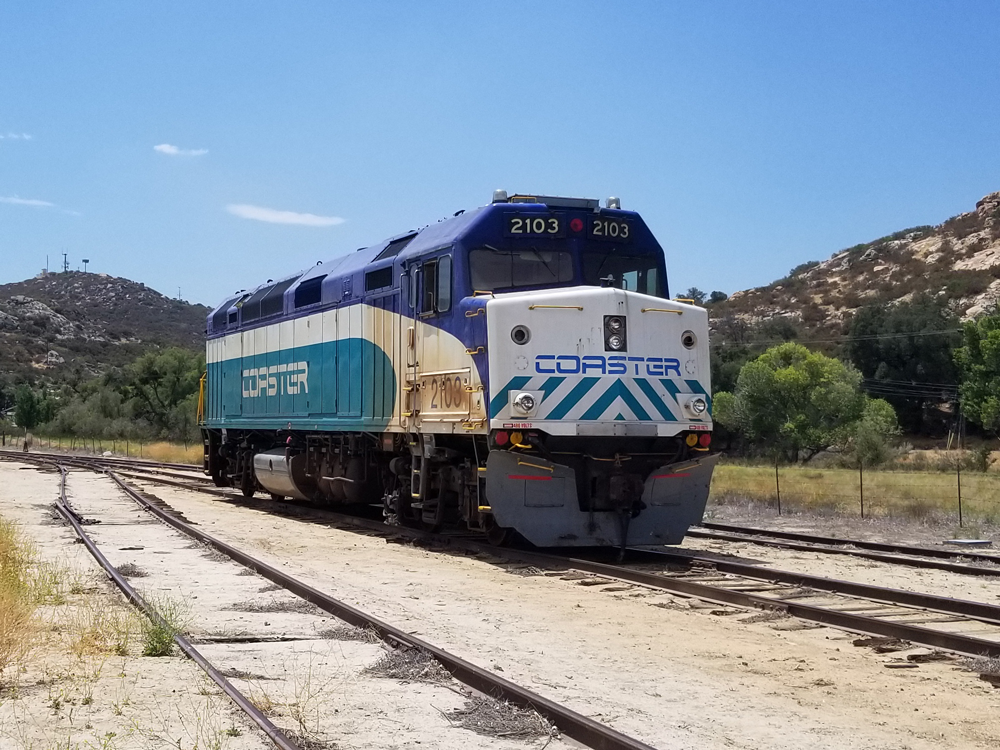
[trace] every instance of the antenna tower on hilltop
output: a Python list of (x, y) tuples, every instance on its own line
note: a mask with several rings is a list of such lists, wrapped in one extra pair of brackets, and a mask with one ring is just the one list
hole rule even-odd
[(63, 266), (63, 272), (66, 273), (69, 271), (68, 254), (64, 252), (63, 255), (64, 259)]

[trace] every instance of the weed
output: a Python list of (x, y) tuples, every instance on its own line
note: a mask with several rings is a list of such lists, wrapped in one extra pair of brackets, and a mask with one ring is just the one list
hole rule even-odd
[(188, 614), (187, 607), (182, 603), (167, 597), (159, 597), (146, 600), (154, 611), (154, 616), (141, 619), (141, 628), (143, 643), (142, 656), (169, 656), (173, 651), (174, 637), (185, 629)]
[(234, 726), (231, 726), (225, 730), (224, 729), (224, 734), (229, 737), (240, 737), (243, 733), (240, 729)]

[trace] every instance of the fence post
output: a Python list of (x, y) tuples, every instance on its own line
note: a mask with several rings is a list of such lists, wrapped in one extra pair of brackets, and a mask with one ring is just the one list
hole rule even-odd
[(776, 488), (777, 510), (777, 515), (781, 516), (781, 505), (780, 490), (779, 473), (778, 458), (776, 454), (775, 463), (775, 478)]
[(863, 480), (863, 464), (859, 459), (859, 490), (861, 513), (861, 518), (865, 519), (864, 503)]
[(956, 461), (957, 477), (957, 490), (958, 508), (959, 524), (960, 528), (963, 527), (963, 513), (961, 489), (961, 460), (959, 456)]

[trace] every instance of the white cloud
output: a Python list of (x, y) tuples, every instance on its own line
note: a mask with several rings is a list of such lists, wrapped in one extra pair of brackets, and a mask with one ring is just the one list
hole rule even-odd
[(274, 209), (244, 204), (230, 204), (225, 208), (228, 212), (239, 217), (272, 223), (300, 225), (318, 227), (334, 226), (344, 223), (345, 219), (339, 217), (321, 216), (309, 213), (301, 213)]
[(33, 136), (29, 134), (23, 133), (17, 133), (9, 132), (5, 134), (0, 133), (0, 140), (6, 139), (13, 140), (32, 140)]
[(47, 201), (35, 199), (24, 199), (17, 197), (0, 197), (0, 203), (16, 205), (39, 207), (54, 207), (55, 204)]
[(172, 156), (200, 156), (208, 153), (208, 149), (182, 149), (173, 145), (164, 143), (153, 147), (154, 151)]

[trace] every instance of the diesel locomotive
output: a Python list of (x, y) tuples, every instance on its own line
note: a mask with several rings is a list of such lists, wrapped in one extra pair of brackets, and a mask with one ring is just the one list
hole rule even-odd
[(428, 528), (461, 527), (482, 532), (492, 543), (501, 544), (514, 532), (538, 547), (675, 544), (702, 518), (717, 454), (713, 454), (707, 312), (693, 303), (669, 299), (664, 252), (638, 213), (620, 209), (620, 202), (496, 193), (490, 203), (229, 297), (207, 316), (207, 364), (202, 421), (205, 472), (220, 486), (239, 487), (248, 498), (256, 492), (339, 505), (381, 505), (387, 522)]

